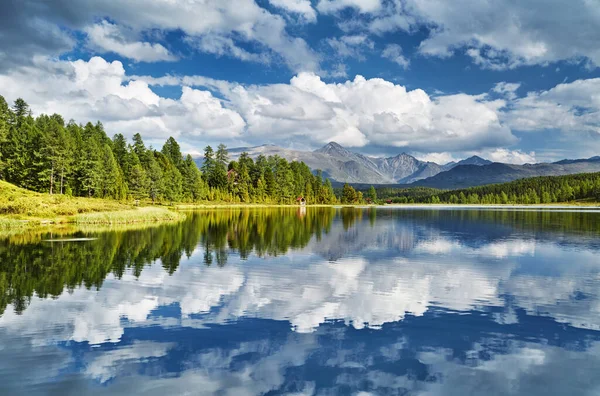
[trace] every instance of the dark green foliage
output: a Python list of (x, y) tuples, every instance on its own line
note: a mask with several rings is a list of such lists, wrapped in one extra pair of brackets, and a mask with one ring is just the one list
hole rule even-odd
[(588, 173), (562, 176), (548, 176), (522, 179), (507, 183), (475, 187), (463, 190), (439, 191), (427, 196), (421, 196), (413, 198), (413, 202), (426, 203), (480, 204), (547, 204), (586, 200), (591, 201), (598, 201), (600, 197), (600, 173)]
[(356, 191), (353, 187), (346, 183), (343, 188), (342, 192), (341, 201), (342, 204), (358, 204), (363, 203), (363, 197), (362, 192)]
[(375, 186), (371, 186), (368, 193), (368, 199), (372, 202), (370, 203), (375, 203), (377, 200), (377, 193), (375, 188), (373, 187)]
[(24, 100), (18, 98), (12, 110), (0, 95), (0, 178), (16, 185), (33, 191), (115, 199), (149, 199), (155, 202), (196, 202), (212, 200), (225, 202), (262, 203), (294, 203), (302, 196), (307, 202), (324, 204), (337, 202), (330, 182), (322, 180), (320, 174), (315, 177), (304, 163), (288, 161), (278, 157), (259, 157), (255, 163), (246, 152), (236, 161), (230, 162), (226, 145), (220, 144), (216, 152), (208, 145), (205, 150), (205, 157), (201, 172), (190, 155), (183, 157), (179, 144), (171, 136), (165, 143), (160, 152), (146, 147), (140, 134), (135, 134), (131, 146), (122, 134), (117, 134), (109, 140), (101, 123), (81, 125), (71, 121), (66, 125), (61, 115), (32, 117), (30, 108)]

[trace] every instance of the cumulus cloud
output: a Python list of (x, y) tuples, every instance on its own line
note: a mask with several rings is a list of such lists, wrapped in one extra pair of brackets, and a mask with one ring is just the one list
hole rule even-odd
[(363, 13), (368, 13), (368, 18), (361, 24), (342, 22), (344, 26), (351, 26), (355, 29), (366, 29), (379, 35), (399, 30), (413, 32), (424, 27), (429, 28), (429, 36), (420, 44), (419, 51), (424, 55), (447, 57), (463, 51), (482, 67), (499, 70), (526, 65), (545, 64), (561, 60), (579, 60), (586, 57), (593, 66), (600, 65), (600, 50), (597, 45), (600, 35), (597, 28), (600, 24), (600, 15), (597, 11), (597, 5), (587, 0), (578, 0), (566, 2), (560, 0), (544, 1), (535, 0), (500, 2), (484, 2), (476, 0), (461, 0), (457, 2), (449, 2), (442, 0), (390, 0), (382, 5), (377, 1), (330, 0), (321, 2), (318, 9), (324, 12), (340, 11), (348, 7), (355, 7)]
[(317, 18), (316, 10), (312, 6), (310, 0), (269, 0), (270, 4), (291, 13), (298, 14), (302, 17), (304, 21), (309, 22), (316, 22)]
[(486, 158), (494, 162), (498, 162), (515, 164), (534, 163), (536, 162), (536, 155), (534, 151), (530, 152), (525, 152), (521, 150), (510, 150), (502, 148), (499, 148), (494, 150), (488, 151), (484, 154)]
[[(466, 0), (450, 3), (439, 0), (431, 1), (413, 0), (408, 2), (412, 13), (437, 26), (426, 40), (421, 43), (420, 50), (423, 54), (439, 56), (448, 56), (458, 48), (474, 49), (469, 54), (481, 65), (494, 68), (513, 67), (524, 65), (542, 64), (559, 60), (587, 57), (593, 62), (600, 63), (600, 51), (596, 43), (600, 37), (596, 28), (600, 23), (600, 15), (589, 1), (581, 0), (565, 3), (559, 0), (554, 0), (550, 2), (533, 0), (503, 4), (473, 0)], [(477, 25), (468, 22), (478, 20)], [(570, 35), (563, 35), (566, 30)]]
[(456, 161), (456, 158), (451, 153), (445, 152), (432, 152), (430, 153), (416, 153), (415, 156), (418, 160), (429, 162), (434, 162), (438, 164), (446, 164), (450, 162)]
[(409, 68), (410, 62), (403, 54), (401, 46), (394, 44), (388, 44), (384, 49), (381, 55), (384, 58), (388, 59), (393, 62), (405, 69)]
[[(9, 44), (14, 37), (15, 47), (3, 47), (0, 57), (4, 64), (23, 64), (35, 55), (57, 56), (73, 48), (76, 42), (60, 25), (68, 29), (87, 31), (91, 42), (96, 48), (118, 53), (136, 60), (170, 60), (171, 54), (160, 44), (127, 40), (123, 35), (123, 28), (132, 36), (156, 30), (163, 32), (180, 31), (190, 40), (201, 43), (197, 48), (212, 53), (222, 52), (241, 58), (243, 44), (256, 46), (263, 52), (277, 56), (293, 70), (318, 70), (319, 59), (303, 39), (287, 34), (285, 19), (262, 8), (253, 0), (241, 0), (234, 2), (223, 2), (219, 0), (197, 0), (187, 1), (135, 0), (117, 3), (107, 0), (98, 0), (91, 2), (72, 2), (64, 0), (51, 0), (41, 5), (32, 0), (21, 2), (12, 0), (1, 4), (0, 15), (6, 16), (6, 23), (0, 24), (0, 36)], [(302, 1), (295, 2), (279, 0), (280, 4), (289, 6), (293, 3), (302, 5)], [(98, 18), (107, 18), (113, 22), (96, 23)]]
[[(397, 147), (418, 151), (454, 152), (504, 147), (516, 142), (516, 138), (499, 119), (500, 109), (506, 105), (503, 100), (490, 100), (487, 96), (461, 94), (431, 97), (421, 89), (409, 90), (403, 86), (379, 78), (367, 79), (360, 76), (342, 83), (327, 83), (313, 73), (300, 73), (287, 84), (244, 85), (197, 76), (128, 77), (120, 61), (108, 62), (98, 56), (88, 61), (79, 60), (74, 62), (41, 60), (36, 66), (19, 68), (0, 76), (3, 92), (9, 101), (23, 96), (36, 112), (58, 113), (81, 122), (101, 120), (110, 134), (120, 132), (129, 135), (139, 131), (145, 137), (157, 140), (164, 139), (170, 135), (178, 137), (185, 143), (203, 145), (220, 141), (254, 144), (269, 142), (283, 144), (294, 138), (303, 138), (308, 146), (316, 146), (333, 140), (348, 146), (361, 147), (369, 144)], [(175, 99), (161, 97), (152, 91), (151, 84), (180, 86), (182, 95)]]
[(112, 52), (122, 56), (139, 62), (176, 61), (178, 58), (170, 53), (165, 47), (160, 44), (136, 41), (131, 41), (126, 35), (123, 28), (119, 28), (118, 26), (107, 21), (102, 22), (89, 27), (85, 30), (88, 36), (90, 46), (99, 52)]
[(600, 78), (578, 80), (570, 83), (564, 83), (546, 91), (531, 92), (524, 97), (513, 101), (512, 110), (506, 113), (506, 120), (512, 128), (523, 131), (558, 130), (567, 133), (573, 133), (588, 132), (596, 135), (600, 134), (600, 97), (598, 93), (600, 89)]
[(320, 0), (317, 6), (318, 10), (323, 13), (334, 13), (349, 7), (357, 10), (362, 13), (369, 13), (377, 11), (381, 8), (381, 0)]
[(327, 84), (314, 74), (302, 73), (292, 79), (290, 85), (236, 87), (224, 94), (245, 118), (250, 135), (260, 135), (269, 130), (282, 131), (286, 136), (301, 135), (308, 137), (317, 144), (333, 140), (349, 146), (363, 146), (369, 143), (399, 147), (410, 147), (414, 149), (434, 150), (441, 147), (451, 151), (500, 146), (516, 142), (509, 129), (499, 122), (497, 111), (502, 104), (496, 101), (490, 102), (483, 97), (473, 96), (463, 94), (430, 98), (423, 90), (408, 91), (405, 87), (380, 79), (368, 79), (358, 76), (353, 80), (337, 84)]
[(36, 113), (60, 113), (66, 118), (82, 122), (101, 120), (109, 134), (120, 133), (131, 135), (137, 131), (141, 133), (145, 138), (158, 140), (161, 144), (168, 135), (207, 138), (213, 137), (228, 138), (239, 135), (244, 130), (245, 122), (237, 112), (227, 109), (220, 100), (216, 98), (209, 92), (183, 86), (181, 97), (177, 99), (164, 98), (155, 94), (146, 82), (139, 80), (129, 80), (126, 76), (123, 66), (120, 61), (108, 62), (99, 57), (94, 57), (88, 61), (79, 60), (74, 62), (60, 61), (40, 61), (36, 67), (19, 68), (0, 76), (0, 84), (3, 88), (3, 94), (11, 101), (19, 97), (25, 97)]

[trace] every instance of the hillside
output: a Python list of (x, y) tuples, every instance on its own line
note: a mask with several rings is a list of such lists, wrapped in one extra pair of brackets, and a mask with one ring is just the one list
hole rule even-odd
[[(276, 155), (291, 161), (304, 161), (314, 172), (318, 169), (322, 171), (324, 176), (330, 178), (333, 183), (370, 184), (407, 184), (434, 176), (442, 172), (463, 164), (484, 165), (491, 162), (476, 156), (457, 162), (438, 164), (433, 162), (421, 161), (406, 153), (401, 153), (395, 156), (386, 158), (372, 157), (351, 151), (333, 141), (323, 147), (314, 151), (307, 151), (288, 149), (272, 145), (266, 145), (251, 147), (232, 148), (228, 151), (233, 159), (238, 158), (241, 153), (246, 152), (254, 159), (261, 155), (268, 156)], [(199, 166), (202, 162), (202, 158), (196, 160)]]
[(259, 155), (269, 156), (276, 155), (289, 160), (303, 161), (314, 171), (318, 169), (322, 170), (324, 175), (332, 180), (333, 184), (338, 186), (344, 183), (349, 183), (359, 187), (366, 185), (391, 185), (416, 186), (443, 189), (452, 189), (507, 182), (527, 177), (554, 176), (600, 171), (600, 156), (587, 159), (564, 160), (553, 163), (545, 163), (518, 165), (492, 162), (476, 155), (461, 161), (444, 164), (421, 161), (408, 154), (404, 153), (385, 158), (372, 157), (351, 151), (334, 142), (330, 142), (323, 147), (314, 151), (306, 151), (287, 149), (272, 145), (236, 148), (230, 150), (231, 157), (236, 158), (243, 152), (248, 152), (251, 157), (256, 159)]
[(115, 201), (110, 200), (87, 198), (79, 198), (69, 197), (62, 195), (53, 195), (33, 192), (15, 186), (4, 181), (0, 181), (0, 215), (8, 215), (24, 217), (34, 217), (39, 218), (44, 217), (69, 216), (82, 213), (114, 211), (129, 209), (132, 207)]
[[(0, 228), (11, 228), (28, 224), (37, 224), (43, 221), (66, 223), (91, 224), (120, 224), (152, 221), (173, 220), (180, 219), (181, 215), (163, 208), (154, 207), (138, 208), (112, 200), (92, 198), (79, 198), (33, 192), (18, 187), (4, 181), (0, 181)], [(31, 220), (27, 223), (20, 220)]]
[(600, 172), (600, 158), (594, 157), (589, 159), (573, 160), (565, 160), (554, 163), (548, 163), (517, 165), (498, 163), (493, 163), (486, 165), (477, 166), (473, 165), (460, 165), (446, 171), (424, 180), (417, 181), (412, 185), (417, 186), (447, 189), (452, 189), (465, 188), (490, 184), (504, 183), (519, 179), (543, 176), (555, 176), (595, 172)]
[(439, 192), (434, 192), (427, 197), (420, 195), (399, 194), (393, 201), (402, 203), (406, 202), (468, 204), (545, 204), (571, 202), (575, 201), (600, 202), (600, 172), (575, 174), (560, 176), (545, 176), (521, 179), (506, 183), (481, 186), (463, 189)]

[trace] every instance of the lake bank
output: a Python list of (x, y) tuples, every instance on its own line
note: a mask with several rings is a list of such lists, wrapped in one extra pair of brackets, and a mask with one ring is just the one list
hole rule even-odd
[(15, 229), (24, 229), (42, 225), (61, 224), (125, 224), (180, 220), (186, 218), (184, 214), (159, 206), (145, 206), (139, 207), (126, 203), (107, 199), (71, 197), (57, 194), (52, 195), (33, 192), (15, 186), (0, 180), (0, 230)]
[(20, 218), (20, 216), (0, 216), (0, 230), (11, 230), (28, 229), (41, 226), (62, 225), (70, 224), (75, 225), (116, 225), (137, 224), (179, 221), (185, 218), (186, 214), (161, 207), (140, 207), (122, 210), (84, 213), (68, 216), (40, 217), (34, 217)]

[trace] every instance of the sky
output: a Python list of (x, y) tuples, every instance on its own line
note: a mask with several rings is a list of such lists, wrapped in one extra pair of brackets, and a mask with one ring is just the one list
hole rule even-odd
[(374, 156), (392, 156), (406, 151), (420, 159), (442, 163), (476, 154), (495, 161), (522, 163), (600, 156), (600, 0), (453, 0), (15, 0), (0, 1), (0, 93), (9, 103), (22, 96), (35, 113), (57, 113), (81, 123), (101, 121), (110, 136), (120, 132), (128, 138), (139, 132), (147, 143), (159, 149), (169, 136), (176, 137), (185, 153), (200, 154), (207, 144), (225, 143), (229, 148), (271, 144), (310, 151), (333, 141), (355, 151)]

